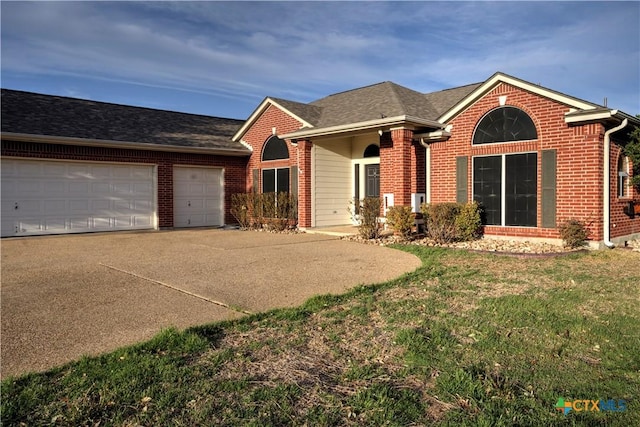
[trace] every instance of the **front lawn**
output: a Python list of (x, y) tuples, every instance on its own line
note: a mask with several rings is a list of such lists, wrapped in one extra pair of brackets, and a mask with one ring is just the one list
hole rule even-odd
[[(2, 381), (2, 425), (258, 425), (449, 425), (490, 426), (595, 425), (622, 426), (640, 425), (640, 255), (623, 249), (573, 254), (559, 257), (524, 259), (417, 246), (398, 246), (421, 257), (424, 265), (415, 272), (388, 283), (360, 287), (343, 296), (320, 296), (295, 309), (277, 310), (231, 322), (209, 325), (181, 332), (168, 329), (149, 342), (94, 358), (87, 358), (51, 371)], [(574, 407), (565, 415), (554, 407), (561, 401)]]

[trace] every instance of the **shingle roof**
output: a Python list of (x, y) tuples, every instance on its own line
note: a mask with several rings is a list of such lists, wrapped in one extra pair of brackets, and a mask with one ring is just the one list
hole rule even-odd
[(367, 121), (388, 117), (393, 117), (405, 115), (431, 119), (436, 117), (436, 111), (427, 98), (420, 93), (394, 83), (388, 81), (376, 84), (331, 95), (313, 102), (310, 104), (321, 108), (322, 112), (319, 119), (314, 125), (318, 127), (327, 127)]
[(477, 88), (483, 84), (481, 83), (476, 83), (458, 87), (439, 91), (425, 94), (424, 95), (430, 102), (436, 112), (436, 117), (432, 117), (435, 119), (451, 108)]
[(389, 117), (408, 116), (435, 121), (439, 116), (460, 101), (480, 85), (480, 83), (424, 94), (389, 81), (375, 84), (330, 95), (307, 104), (276, 98), (270, 98), (289, 111), (317, 128), (325, 128), (369, 121)]
[(234, 142), (230, 139), (242, 124), (242, 120), (206, 116), (99, 102), (58, 96), (46, 95), (7, 89), (1, 89), (1, 132), (123, 142), (145, 143), (179, 147), (204, 148), (251, 152), (239, 142)]
[(315, 126), (318, 122), (322, 113), (322, 109), (319, 107), (314, 105), (296, 102), (284, 99), (270, 97), (270, 99), (276, 102), (280, 105), (285, 108), (290, 112), (296, 115), (302, 119)]

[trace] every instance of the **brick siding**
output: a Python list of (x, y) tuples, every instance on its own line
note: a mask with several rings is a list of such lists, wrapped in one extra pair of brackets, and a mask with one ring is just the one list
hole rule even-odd
[[(468, 198), (472, 201), (472, 157), (477, 156), (529, 152), (538, 152), (538, 167), (537, 198), (538, 202), (537, 227), (511, 227), (485, 226), (485, 234), (492, 235), (552, 238), (559, 238), (558, 228), (541, 228), (542, 217), (541, 154), (543, 150), (556, 149), (557, 155), (556, 223), (560, 224), (574, 217), (589, 224), (591, 239), (598, 241), (603, 240), (602, 161), (603, 145), (605, 128), (600, 124), (590, 124), (578, 126), (569, 126), (564, 121), (564, 115), (570, 110), (567, 106), (502, 82), (495, 88), (465, 110), (451, 121), (453, 135), (447, 142), (433, 143), (431, 153), (431, 199), (433, 203), (456, 201), (456, 156), (465, 156), (469, 157), (468, 182)], [(471, 144), (475, 127), (484, 115), (499, 106), (498, 96), (506, 96), (506, 105), (519, 108), (527, 113), (536, 125), (538, 136), (537, 140), (489, 144), (475, 146)], [(617, 224), (614, 235), (623, 235), (640, 231), (640, 221), (622, 217), (622, 202), (618, 201), (615, 190), (617, 179), (617, 150), (612, 156), (612, 217)], [(639, 197), (635, 191), (633, 198)]]
[(276, 134), (280, 135), (292, 132), (301, 128), (303, 124), (273, 105), (270, 105), (252, 125), (242, 137), (242, 141), (246, 142), (252, 147), (253, 151), (248, 163), (248, 173), (245, 191), (250, 191), (253, 186), (253, 179), (251, 171), (257, 169), (288, 167), (297, 165), (297, 153), (295, 148), (287, 140), (287, 147), (289, 151), (289, 159), (283, 160), (277, 160), (262, 162), (262, 153), (265, 143), (273, 134), (273, 128), (276, 127)]

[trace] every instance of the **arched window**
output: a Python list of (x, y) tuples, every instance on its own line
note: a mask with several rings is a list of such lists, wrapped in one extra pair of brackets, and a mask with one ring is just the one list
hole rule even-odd
[(486, 114), (479, 122), (474, 133), (473, 140), (473, 144), (480, 144), (530, 140), (537, 139), (537, 133), (535, 125), (526, 112), (514, 107), (507, 106), (495, 109)]
[(618, 162), (618, 197), (621, 198), (627, 197), (628, 192), (629, 168), (629, 161), (628, 157), (621, 155)]
[(367, 146), (364, 152), (363, 156), (364, 158), (373, 157), (379, 157), (380, 155), (380, 149), (378, 145), (372, 144), (368, 146)]
[(272, 136), (265, 144), (263, 149), (262, 156), (262, 161), (276, 160), (283, 159), (289, 159), (289, 154), (288, 149), (285, 141), (281, 139), (276, 136)]

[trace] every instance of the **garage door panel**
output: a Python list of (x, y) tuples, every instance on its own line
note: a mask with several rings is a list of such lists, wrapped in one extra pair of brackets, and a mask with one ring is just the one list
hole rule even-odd
[(91, 189), (93, 193), (105, 194), (110, 192), (110, 184), (108, 183), (102, 183), (94, 182), (96, 183), (91, 183)]
[(64, 217), (60, 217), (62, 218), (53, 218), (45, 220), (43, 229), (46, 230), (55, 230), (59, 229), (64, 228), (65, 224), (65, 220)]
[(127, 212), (131, 211), (132, 206), (132, 202), (129, 200), (125, 200), (119, 199), (121, 200), (114, 200), (113, 205), (114, 210), (120, 212)]
[(111, 201), (109, 200), (100, 200), (92, 199), (90, 202), (91, 207), (91, 211), (96, 213), (108, 211), (110, 210)]
[(41, 213), (42, 211), (42, 201), (38, 200), (26, 200), (17, 200), (14, 204), (14, 208), (13, 212), (17, 214), (32, 217)]
[(55, 213), (60, 214), (64, 214), (67, 208), (67, 204), (66, 200), (46, 200), (42, 202), (44, 212)]
[(135, 200), (134, 203), (133, 209), (137, 212), (146, 212), (152, 209), (152, 204), (150, 201), (146, 200)]
[(219, 226), (224, 224), (223, 215), (224, 202), (222, 197), (223, 191), (222, 172), (221, 168), (190, 167), (177, 165), (174, 169), (174, 226), (179, 227)]
[(79, 218), (72, 218), (68, 220), (69, 227), (73, 230), (78, 230), (87, 231), (91, 229), (92, 221), (93, 223), (93, 218), (90, 218), (83, 217)]
[(148, 216), (133, 216), (133, 221), (134, 221), (133, 225), (136, 227), (146, 228), (150, 228), (152, 225), (152, 218)]
[(89, 183), (87, 182), (81, 182), (75, 181), (69, 183), (68, 192), (72, 195), (85, 194), (89, 194)]
[(41, 195), (43, 187), (41, 182), (31, 181), (14, 181), (7, 184), (11, 185), (12, 183), (19, 193), (24, 196), (33, 195)]
[(14, 159), (2, 158), (2, 236), (17, 236), (35, 234), (57, 234), (78, 232), (154, 228), (156, 216), (155, 189), (155, 173), (153, 165), (108, 164), (59, 161)]
[(54, 182), (45, 182), (44, 185), (44, 192), (48, 194), (54, 193), (58, 193), (59, 194), (65, 192), (66, 192), (66, 188), (67, 188), (64, 182), (56, 181), (52, 181)]

